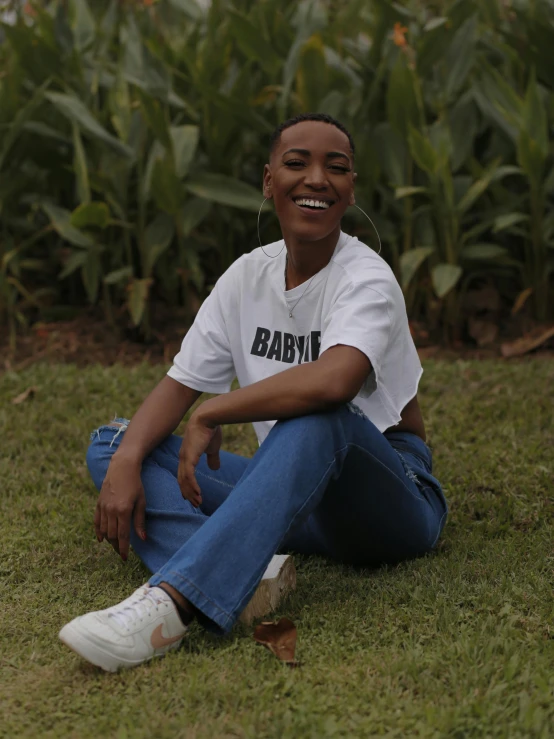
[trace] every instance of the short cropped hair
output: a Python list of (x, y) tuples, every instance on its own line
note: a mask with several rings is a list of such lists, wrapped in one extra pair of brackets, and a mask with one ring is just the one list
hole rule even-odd
[(302, 113), (283, 122), (271, 133), (269, 150), (271, 154), (278, 144), (283, 131), (299, 123), (306, 121), (310, 121), (323, 122), (334, 126), (347, 136), (350, 146), (352, 154), (356, 153), (353, 138), (345, 126), (331, 116), (323, 113)]

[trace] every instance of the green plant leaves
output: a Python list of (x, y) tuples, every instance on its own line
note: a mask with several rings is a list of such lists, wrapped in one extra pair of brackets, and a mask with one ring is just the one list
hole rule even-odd
[(197, 20), (201, 18), (203, 14), (203, 12), (196, 0), (169, 0), (170, 5), (186, 14), (190, 19)]
[(549, 142), (547, 113), (543, 101), (536, 78), (534, 69), (530, 76), (523, 106), (523, 115), (522, 126), (530, 139), (536, 143), (542, 157), (547, 158)]
[(188, 173), (190, 165), (195, 155), (199, 138), (199, 130), (197, 126), (191, 125), (184, 125), (170, 127), (170, 134), (172, 145), (176, 175), (179, 179), (183, 179)]
[(403, 55), (399, 54), (390, 74), (387, 90), (387, 117), (394, 130), (400, 135), (405, 138), (408, 134), (410, 127), (419, 128), (422, 122), (419, 110), (418, 98), (421, 94), (418, 89), (419, 82), (413, 70), (409, 67), (406, 59)]
[(91, 304), (95, 303), (97, 298), (101, 277), (101, 267), (99, 253), (95, 247), (86, 252), (86, 257), (81, 269), (81, 274), (83, 283), (88, 299)]
[(141, 279), (133, 279), (128, 288), (128, 294), (127, 305), (134, 325), (137, 326), (140, 324), (146, 308), (150, 287), (153, 280), (146, 278)]
[(109, 225), (110, 221), (110, 213), (109, 208), (106, 203), (97, 201), (83, 204), (79, 206), (71, 213), (70, 220), (71, 225), (79, 229), (93, 227), (103, 229)]
[(493, 232), (495, 233), (509, 228), (518, 224), (529, 220), (529, 215), (522, 213), (515, 212), (498, 216), (494, 219)]
[[(552, 314), (551, 260), (554, 246), (554, 149), (550, 140), (554, 124), (551, 53), (554, 42), (554, 16), (545, 3), (517, 4), (500, 11), (495, 0), (479, 4), (456, 0), (439, 9), (378, 0), (373, 5), (306, 0), (282, 6), (275, 0), (259, 3), (200, 3), (195, 0), (167, 0), (150, 8), (118, 1), (68, 0), (47, 5), (35, 3), (33, 21), (3, 28), (5, 42), (0, 45), (0, 63), (9, 73), (0, 80), (0, 206), (6, 255), (25, 245), (25, 259), (9, 257), (10, 276), (30, 295), (36, 292), (25, 284), (26, 272), (40, 268), (46, 287), (61, 260), (63, 277), (72, 280), (71, 291), (97, 301), (101, 285), (108, 315), (126, 293), (131, 314), (147, 332), (151, 277), (162, 282), (156, 296), (175, 304), (191, 305), (189, 286), (202, 297), (205, 278), (230, 265), (255, 236), (256, 216), (263, 198), (257, 185), (267, 158), (268, 136), (278, 122), (306, 109), (338, 116), (355, 135), (358, 188), (375, 216), (383, 241), (383, 251), (405, 289), (420, 280), (424, 289), (406, 289), (407, 310), (430, 314), (421, 300), (432, 300), (426, 287), (431, 274), (434, 292), (441, 297), (464, 290), (474, 277), (503, 272), (506, 292), (534, 291), (529, 305), (543, 321)], [(12, 323), (28, 298), (13, 283), (9, 289)], [(451, 322), (452, 301), (447, 300), (438, 311)], [(364, 233), (357, 217), (347, 218), (355, 233)], [(0, 315), (6, 315), (3, 288), (0, 283)]]
[(395, 197), (397, 200), (413, 196), (419, 194), (428, 193), (428, 188), (423, 187), (419, 186), (407, 186), (405, 187), (397, 187), (395, 190)]
[(86, 203), (90, 201), (90, 190), (87, 161), (85, 152), (77, 124), (73, 122), (74, 167), (77, 193), (80, 201)]
[(73, 12), (73, 21), (72, 25), (75, 47), (78, 51), (82, 51), (86, 49), (94, 42), (96, 35), (96, 23), (89, 6), (86, 0), (71, 0), (70, 4)]
[(180, 218), (181, 228), (184, 236), (188, 236), (195, 228), (201, 224), (211, 210), (212, 206), (210, 202), (204, 199), (195, 197), (188, 200), (180, 213)]
[(445, 58), (445, 64), (447, 71), (444, 87), (444, 91), (447, 99), (451, 100), (457, 95), (465, 84), (470, 71), (474, 62), (474, 49), (476, 40), (477, 24), (477, 17), (473, 16), (463, 23), (455, 34)]
[(438, 298), (444, 298), (456, 285), (460, 279), (463, 273), (462, 267), (458, 265), (454, 265), (445, 263), (441, 263), (433, 267), (431, 274), (433, 287)]
[(71, 121), (77, 123), (82, 130), (106, 144), (117, 153), (126, 157), (133, 157), (132, 150), (106, 131), (95, 119), (82, 102), (75, 96), (71, 94), (52, 92), (46, 92), (45, 96), (63, 115)]
[(212, 202), (251, 211), (258, 212), (263, 199), (261, 193), (255, 188), (239, 180), (225, 175), (205, 173), (190, 178), (186, 183), (187, 190), (198, 197), (203, 198)]
[(175, 172), (173, 160), (170, 154), (156, 160), (153, 166), (151, 182), (151, 193), (158, 208), (163, 211), (173, 215), (177, 213), (181, 204), (182, 194), (182, 186)]
[(145, 277), (150, 277), (153, 269), (160, 256), (168, 249), (175, 235), (175, 222), (170, 216), (164, 213), (160, 213), (146, 228), (144, 242), (144, 251), (143, 270)]
[(439, 164), (439, 160), (438, 156), (429, 140), (420, 132), (410, 125), (408, 138), (411, 155), (418, 166), (428, 174), (432, 175), (436, 174)]
[(71, 223), (71, 213), (65, 209), (59, 207), (48, 203), (43, 203), (42, 208), (48, 216), (53, 227), (62, 238), (74, 245), (84, 248), (88, 248), (93, 246), (94, 242), (92, 238), (82, 232)]
[(493, 162), (483, 176), (474, 182), (469, 188), (457, 205), (458, 211), (463, 214), (470, 208), (487, 189), (493, 180), (498, 167), (498, 162)]
[(297, 74), (297, 94), (302, 106), (303, 110), (308, 111), (317, 110), (320, 102), (325, 96), (327, 89), (328, 72), (325, 57), (323, 40), (319, 34), (315, 34), (306, 42), (301, 51)]
[(488, 261), (509, 256), (509, 251), (504, 247), (494, 244), (480, 243), (476, 243), (463, 248), (461, 254), (462, 258), (472, 260), (481, 260)]
[(255, 61), (263, 67), (270, 74), (276, 71), (280, 65), (280, 59), (260, 30), (252, 21), (242, 14), (230, 7), (228, 11), (230, 22), (230, 30), (238, 46), (248, 59)]
[(403, 253), (400, 258), (401, 280), (402, 289), (406, 290), (419, 268), (423, 263), (434, 251), (434, 247), (427, 246), (413, 248)]
[(83, 266), (87, 258), (87, 252), (82, 250), (81, 251), (77, 251), (70, 255), (65, 263), (64, 267), (58, 276), (58, 279), (64, 279), (70, 275), (78, 269)]
[(103, 279), (103, 283), (107, 285), (113, 285), (121, 283), (127, 281), (132, 277), (133, 273), (133, 268), (130, 266), (126, 266), (108, 273)]

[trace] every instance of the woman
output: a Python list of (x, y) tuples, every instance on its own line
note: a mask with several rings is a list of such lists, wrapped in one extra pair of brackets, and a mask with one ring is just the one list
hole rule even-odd
[[(109, 671), (138, 664), (177, 646), (194, 617), (210, 630), (225, 634), (248, 603), (275, 552), (293, 551), (323, 555), (345, 563), (368, 565), (414, 557), (434, 548), (446, 519), (447, 507), (439, 482), (431, 475), (432, 463), (416, 393), (422, 369), (409, 330), (403, 295), (389, 267), (375, 252), (341, 231), (341, 217), (354, 200), (354, 143), (344, 126), (328, 116), (310, 113), (285, 122), (274, 133), (263, 181), (264, 197), (273, 199), (284, 240), (241, 256), (222, 276), (200, 310), (169, 371), (131, 420), (102, 427), (94, 434), (87, 458), (93, 480), (100, 491), (94, 519), (98, 540), (107, 539), (125, 561), (130, 543), (154, 576), (120, 605), (75, 619), (60, 631), (61, 640), (91, 662)], [(253, 422), (261, 446), (252, 459), (221, 451), (221, 424)], [(202, 392), (218, 394), (200, 405), (191, 416), (182, 439), (171, 434)], [(242, 387), (229, 392), (235, 375)]]

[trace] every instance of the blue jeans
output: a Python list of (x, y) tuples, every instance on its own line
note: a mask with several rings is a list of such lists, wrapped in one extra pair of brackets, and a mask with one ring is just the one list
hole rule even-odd
[[(445, 523), (448, 508), (440, 484), (432, 474), (431, 450), (418, 436), (407, 432), (381, 433), (356, 405), (347, 404), (332, 412), (319, 413), (278, 421), (251, 459), (221, 450), (221, 468), (215, 472), (208, 467), (204, 454), (195, 471), (204, 499), (198, 509), (182, 497), (177, 480), (178, 458), (182, 438), (170, 435), (143, 461), (142, 476), (146, 499), (146, 542), (131, 531), (131, 545), (152, 574), (149, 584), (169, 583), (201, 611), (200, 623), (215, 633), (228, 632), (252, 596), (274, 553), (293, 552), (322, 555), (352, 565), (378, 565), (415, 557), (433, 549)], [(100, 489), (112, 457), (126, 428), (106, 425), (93, 432), (86, 460), (96, 487)]]

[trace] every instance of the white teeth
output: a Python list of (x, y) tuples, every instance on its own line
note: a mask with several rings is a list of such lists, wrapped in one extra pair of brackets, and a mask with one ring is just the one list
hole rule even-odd
[(308, 206), (314, 208), (328, 209), (330, 207), (328, 203), (324, 201), (314, 200), (302, 198), (294, 201), (301, 206)]

